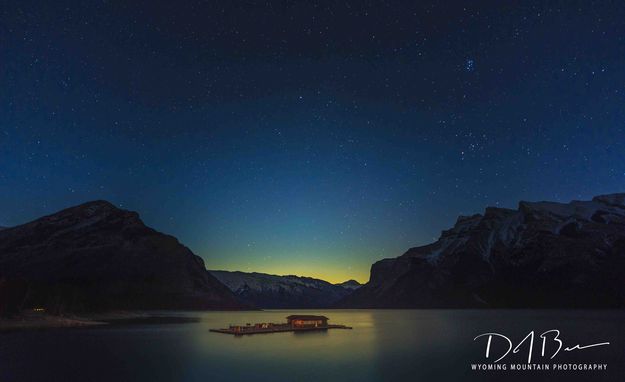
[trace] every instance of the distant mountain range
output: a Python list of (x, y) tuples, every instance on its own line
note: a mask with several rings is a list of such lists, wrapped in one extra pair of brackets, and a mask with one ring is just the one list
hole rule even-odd
[(340, 284), (332, 284), (322, 280), (306, 277), (269, 275), (271, 274), (221, 271), (208, 271), (231, 290), (239, 299), (242, 303), (261, 308), (326, 308), (330, 307), (343, 298), (352, 293), (360, 284), (353, 279)]
[(575, 201), (568, 203), (542, 202), (520, 202), (517, 210), (490, 207), (482, 214), (459, 217), (454, 227), (442, 233), (439, 239), (431, 244), (410, 249), (400, 257), (384, 259), (373, 264), (369, 282), (341, 301), (337, 306), (353, 308), (439, 308), (462, 307), (529, 308), (625, 308), (625, 289), (622, 284), (625, 273), (625, 194), (612, 194), (594, 197), (591, 201)]
[(228, 289), (205, 270), (204, 262), (174, 237), (160, 233), (144, 225), (137, 213), (119, 209), (105, 201), (94, 201), (70, 208), (19, 226), (0, 230), (0, 315), (26, 308), (43, 307), (53, 313), (118, 309), (235, 309), (244, 307)]

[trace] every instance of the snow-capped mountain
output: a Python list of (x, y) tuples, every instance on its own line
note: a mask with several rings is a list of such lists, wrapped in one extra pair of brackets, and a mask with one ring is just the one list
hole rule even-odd
[(243, 303), (262, 308), (318, 308), (329, 307), (349, 294), (351, 290), (330, 283), (322, 280), (306, 277), (292, 276), (282, 276), (259, 273), (255, 273), (220, 271), (208, 271), (231, 290)]
[(349, 290), (354, 290), (359, 288), (363, 285), (358, 282), (358, 281), (351, 279), (344, 282), (335, 284), (333, 284), (342, 287)]
[(238, 308), (242, 307), (230, 291), (206, 271), (203, 260), (173, 237), (156, 231), (144, 225), (136, 212), (122, 210), (105, 201), (94, 201), (60, 211), (25, 224), (0, 230), (0, 315), (22, 308), (45, 307), (48, 311), (56, 313), (112, 309), (185, 309)]
[(346, 307), (625, 307), (625, 290), (622, 286), (622, 280), (625, 275), (625, 193), (598, 196), (589, 201), (573, 201), (569, 203), (543, 202), (520, 202), (517, 210), (490, 207), (482, 214), (459, 217), (454, 227), (441, 233), (439, 240), (431, 244), (411, 249), (398, 258), (384, 259), (372, 265), (369, 282), (339, 303)]

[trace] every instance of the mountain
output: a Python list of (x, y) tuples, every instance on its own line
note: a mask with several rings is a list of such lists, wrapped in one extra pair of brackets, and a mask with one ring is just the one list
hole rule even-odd
[(348, 295), (352, 291), (322, 280), (306, 277), (269, 275), (271, 274), (221, 271), (208, 271), (231, 290), (244, 303), (261, 308), (319, 308), (328, 307)]
[(442, 233), (439, 239), (431, 244), (410, 249), (400, 257), (384, 259), (373, 264), (369, 282), (339, 303), (341, 307), (414, 308), (488, 307), (507, 308), (621, 308), (625, 306), (625, 291), (622, 281), (625, 276), (625, 194), (600, 195), (589, 201), (573, 201), (569, 203), (541, 202), (520, 202), (516, 210), (490, 207), (482, 214), (459, 217), (454, 227)]
[(44, 307), (54, 313), (111, 309), (188, 309), (237, 308), (241, 307), (232, 293), (205, 270), (203, 261), (175, 238), (145, 226), (137, 213), (120, 209), (105, 201), (94, 201), (70, 208), (25, 224), (0, 231), (0, 313), (21, 308)]
[(361, 287), (363, 285), (358, 282), (358, 281), (352, 279), (341, 283), (334, 284), (334, 285), (339, 286), (345, 289), (352, 290), (352, 291)]

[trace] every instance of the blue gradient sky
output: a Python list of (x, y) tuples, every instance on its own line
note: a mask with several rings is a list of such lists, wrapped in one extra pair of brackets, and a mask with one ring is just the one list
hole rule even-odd
[(596, 194), (625, 191), (625, 7), (618, 2), (544, 3), (420, 3), (412, 8), (383, 2), (370, 6), (333, 2), (207, 3), (114, 2), (19, 2), (4, 3), (0, 14), (0, 225), (15, 225), (87, 200), (106, 199), (121, 207), (138, 211), (148, 225), (172, 234), (205, 259), (208, 268), (314, 276), (338, 282), (351, 278), (366, 282), (370, 265), (381, 258), (398, 256), (411, 246), (426, 244), (455, 222), (457, 215), (480, 212), (488, 204), (514, 208), (519, 200), (556, 200), (587, 199)]

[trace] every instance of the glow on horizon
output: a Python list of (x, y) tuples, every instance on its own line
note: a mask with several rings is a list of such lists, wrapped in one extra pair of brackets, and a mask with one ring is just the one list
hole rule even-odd
[(248, 273), (255, 272), (283, 276), (293, 275), (303, 277), (309, 277), (326, 281), (334, 284), (343, 282), (352, 279), (357, 281), (362, 284), (366, 283), (369, 279), (370, 264), (355, 264), (353, 267), (334, 264), (324, 264), (324, 261), (318, 260), (304, 263), (300, 260), (290, 262), (286, 262), (282, 259), (271, 262), (262, 261), (235, 263), (224, 261), (215, 257), (209, 259), (205, 259), (206, 268), (211, 270), (239, 271)]
[(291, 270), (283, 269), (277, 269), (273, 268), (269, 269), (247, 269), (243, 270), (239, 268), (228, 269), (223, 267), (210, 268), (210, 270), (218, 270), (236, 272), (234, 271), (239, 271), (247, 273), (260, 273), (281, 276), (291, 276), (308, 277), (321, 280), (326, 281), (332, 284), (336, 284), (351, 280), (355, 280), (364, 285), (369, 279), (368, 271), (366, 276), (358, 277), (360, 276), (340, 276), (342, 273), (337, 273), (333, 275), (323, 271), (306, 270), (296, 269)]
[(219, 242), (221, 238), (229, 236), (226, 231), (222, 237), (198, 236), (203, 242), (189, 241), (193, 251), (204, 259), (206, 268), (210, 270), (239, 271), (248, 273), (255, 272), (281, 276), (290, 275), (319, 279), (335, 284), (354, 279), (363, 285), (369, 281), (371, 265), (380, 260), (400, 256), (410, 245), (399, 242), (376, 246), (369, 242), (361, 242), (355, 245), (349, 245), (327, 239), (312, 242), (302, 238), (293, 239), (287, 235), (263, 242), (259, 239), (253, 240), (226, 240)]

